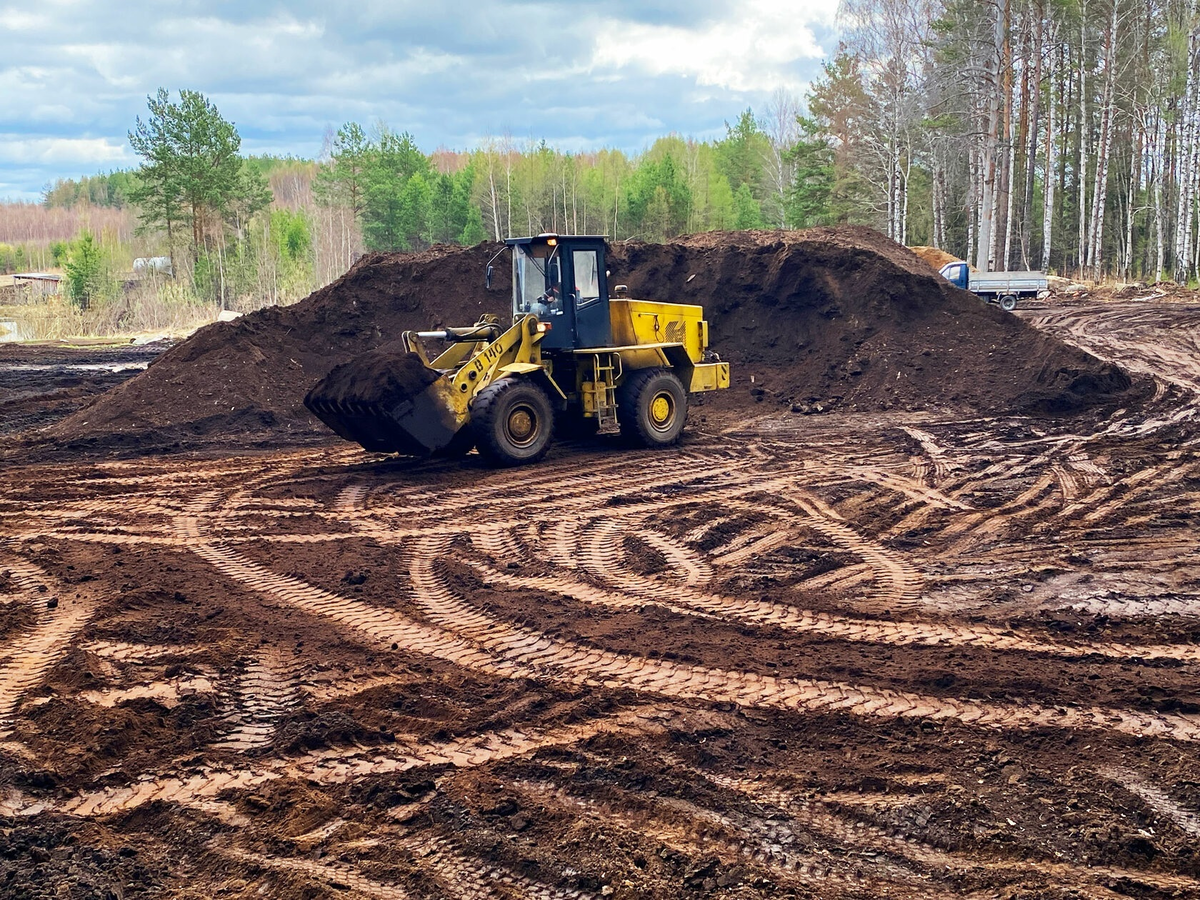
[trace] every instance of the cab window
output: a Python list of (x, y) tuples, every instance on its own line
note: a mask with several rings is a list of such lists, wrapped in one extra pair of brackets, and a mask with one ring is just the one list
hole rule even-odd
[(600, 299), (599, 275), (598, 270), (598, 253), (594, 250), (574, 250), (573, 255), (573, 265), (575, 280), (576, 303), (580, 306), (585, 306), (595, 302)]

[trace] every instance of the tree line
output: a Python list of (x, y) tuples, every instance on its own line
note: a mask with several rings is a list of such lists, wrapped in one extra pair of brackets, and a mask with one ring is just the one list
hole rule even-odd
[(1200, 173), (1200, 0), (842, 0), (839, 11), (845, 41), (810, 93), (805, 134), (832, 152), (832, 170), (824, 187), (831, 217), (856, 216), (880, 225), (901, 243), (930, 243), (972, 261), (980, 269), (1039, 267), (1098, 276), (1194, 279), (1198, 273), (1197, 203)]

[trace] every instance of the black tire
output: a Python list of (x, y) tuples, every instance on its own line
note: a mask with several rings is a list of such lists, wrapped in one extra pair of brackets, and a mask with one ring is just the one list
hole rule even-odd
[(554, 424), (553, 408), (545, 392), (527, 380), (508, 378), (487, 386), (477, 395), (471, 405), (471, 427), (478, 450), (491, 464), (513, 466), (538, 462), (550, 447)]
[(666, 369), (649, 369), (632, 374), (619, 389), (617, 414), (622, 434), (632, 442), (648, 447), (666, 447), (676, 444), (682, 435), (687, 415), (687, 393), (677, 376)]
[(1010, 312), (1014, 310), (1017, 304), (1017, 299), (1015, 295), (1004, 295), (1000, 297), (999, 304), (1002, 309)]

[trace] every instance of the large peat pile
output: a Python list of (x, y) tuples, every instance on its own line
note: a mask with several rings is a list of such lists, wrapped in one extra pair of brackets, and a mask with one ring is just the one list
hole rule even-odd
[(948, 284), (912, 252), (866, 227), (840, 227), (791, 232), (704, 233), (662, 245), (629, 243), (615, 247), (613, 282), (627, 282), (632, 295), (701, 304), (710, 323), (714, 348), (734, 365), (734, 384), (746, 386), (754, 375), (754, 395), (802, 406), (874, 408), (964, 408), (981, 412), (1062, 412), (1113, 401), (1131, 386), (1123, 371), (1028, 325), (1023, 320)]
[[(995, 412), (1069, 409), (1107, 401), (1130, 386), (1125, 374), (946, 284), (912, 253), (868, 228), (842, 228), (789, 232), (708, 233), (661, 244), (625, 243), (612, 246), (610, 283), (627, 283), (634, 297), (702, 304), (710, 321), (713, 347), (734, 363), (734, 388), (727, 400), (743, 402), (748, 388), (759, 398), (790, 404), (868, 408), (950, 406)], [(473, 323), (483, 311), (504, 315), (508, 305), (508, 269), (498, 264), (492, 292), (484, 290), (482, 270), (499, 245), (483, 244), (473, 248), (438, 247), (418, 254), (373, 254), (359, 261), (345, 276), (293, 307), (269, 309), (205, 328), (158, 359), (146, 372), (124, 383), (49, 431), (51, 438), (75, 445), (169, 446), (229, 435), (277, 442), (327, 433), (303, 408), (304, 393), (334, 367), (359, 354), (392, 343), (403, 329)]]

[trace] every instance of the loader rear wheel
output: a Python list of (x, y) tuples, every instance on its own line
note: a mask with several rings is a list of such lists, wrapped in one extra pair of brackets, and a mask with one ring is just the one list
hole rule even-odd
[(554, 424), (554, 413), (548, 397), (540, 388), (528, 381), (509, 378), (490, 385), (477, 395), (471, 406), (471, 427), (479, 452), (493, 464), (511, 466), (536, 462), (544, 456), (550, 445)]
[(1013, 311), (1017, 304), (1017, 299), (1015, 295), (1002, 295), (998, 303), (1002, 309), (1006, 311)]
[(687, 411), (687, 393), (677, 376), (672, 372), (661, 369), (651, 369), (633, 374), (619, 389), (617, 414), (622, 433), (635, 442), (648, 447), (665, 447), (677, 443), (685, 426)]

